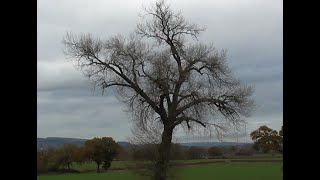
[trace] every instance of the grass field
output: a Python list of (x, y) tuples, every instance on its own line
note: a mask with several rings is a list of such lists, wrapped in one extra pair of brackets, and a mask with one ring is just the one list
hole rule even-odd
[[(220, 180), (235, 180), (233, 179), (242, 180), (282, 180), (281, 163), (259, 162), (250, 162), (248, 163), (222, 163), (206, 165), (191, 166), (178, 168), (175, 171), (177, 175), (177, 179), (182, 180), (207, 180), (211, 179)], [(118, 171), (120, 172), (96, 173), (67, 174), (61, 175), (44, 175), (38, 176), (37, 180), (109, 180), (115, 179), (118, 180), (139, 180), (146, 179), (132, 172), (128, 171)]]
[[(197, 163), (202, 163), (218, 161), (234, 161), (241, 160), (245, 161), (256, 160), (266, 160), (266, 158), (232, 158), (234, 159), (203, 159), (185, 160), (176, 160), (175, 162), (180, 164)], [(74, 163), (72, 166), (73, 169), (78, 170), (84, 172), (96, 171), (96, 165), (94, 162), (90, 162), (88, 163), (78, 164)], [(129, 161), (113, 161), (111, 164), (110, 170), (121, 168), (125, 168), (135, 166), (135, 162)], [(278, 158), (267, 158), (269, 160), (282, 160), (282, 158)]]
[[(95, 170), (97, 166), (96, 163), (92, 162), (87, 162), (89, 163), (78, 164), (74, 163), (72, 166), (73, 169), (80, 170), (86, 169), (88, 169), (86, 170), (91, 169)], [(127, 164), (133, 163), (129, 161), (113, 161), (110, 168), (125, 168)]]

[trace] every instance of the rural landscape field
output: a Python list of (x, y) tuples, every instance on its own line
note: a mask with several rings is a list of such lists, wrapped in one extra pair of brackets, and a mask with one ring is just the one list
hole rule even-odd
[(63, 1), (37, 0), (37, 176), (37, 180), (122, 180), (126, 179), (145, 180), (283, 180), (283, 61), (283, 44), (282, 1), (274, 0), (214, 0), (210, 1), (154, 0), (67, 0)]
[[(271, 179), (282, 179), (283, 174), (282, 170), (283, 160), (282, 154), (275, 151), (263, 152), (263, 146), (258, 146), (251, 143), (227, 143), (217, 142), (215, 143), (189, 143), (187, 147), (186, 144), (173, 144), (172, 159), (168, 179), (183, 179), (192, 180), (201, 177), (201, 179), (232, 179), (249, 180), (260, 179), (264, 180)], [(153, 160), (154, 158), (150, 149), (153, 145), (149, 146), (133, 145), (127, 142), (118, 142), (118, 152), (108, 168), (101, 168), (97, 174), (97, 159), (91, 161), (86, 154), (81, 153), (86, 147), (86, 139), (62, 138), (42, 138), (38, 139), (38, 180), (79, 179), (92, 179), (96, 180), (105, 179), (150, 179), (153, 173), (148, 168), (153, 166)], [(55, 171), (52, 167), (56, 167)]]
[[(194, 180), (198, 179), (209, 180), (213, 179), (228, 180), (232, 180), (236, 179), (243, 180), (281, 180), (283, 177), (281, 170), (282, 163), (278, 162), (238, 162), (234, 163), (233, 162), (229, 163), (216, 163), (200, 165), (191, 165), (177, 169), (178, 174), (177, 174), (175, 179), (188, 180)], [(62, 175), (46, 175), (38, 176), (38, 180), (97, 180), (110, 179), (125, 180), (129, 179), (135, 180), (139, 180), (148, 179), (134, 172), (124, 170), (122, 171), (111, 171), (107, 173), (103, 173), (99, 174), (95, 173), (70, 174)]]

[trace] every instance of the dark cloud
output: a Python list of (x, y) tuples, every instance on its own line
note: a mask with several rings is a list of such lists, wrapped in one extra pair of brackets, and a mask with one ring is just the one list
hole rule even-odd
[[(140, 21), (138, 14), (141, 10), (141, 5), (149, 6), (150, 2), (146, 0), (112, 0), (108, 1), (102, 0), (87, 1), (73, 0), (64, 1), (38, 0), (38, 7), (37, 47), (38, 67), (37, 73), (38, 81), (38, 137), (52, 136), (88, 138), (100, 136), (111, 136), (118, 140), (123, 140), (130, 135), (130, 116), (124, 112), (125, 105), (118, 102), (112, 91), (108, 91), (106, 95), (102, 96), (100, 90), (92, 91), (90, 81), (74, 68), (72, 64), (66, 60), (62, 52), (63, 48), (62, 39), (66, 32), (71, 31), (75, 33), (90, 33), (97, 37), (106, 38), (118, 34), (126, 35), (135, 28), (136, 24)], [(248, 120), (247, 131), (252, 130), (265, 123), (278, 130), (282, 125), (283, 95), (282, 74), (283, 70), (282, 55), (283, 29), (282, 22), (282, 2), (277, 0), (266, 1), (262, 0), (247, 0), (243, 1), (231, 0), (207, 1), (194, 1), (172, 0), (170, 3), (173, 9), (180, 10), (188, 20), (206, 28), (199, 38), (199, 42), (212, 43), (219, 50), (228, 49), (228, 62), (236, 77), (246, 83), (255, 87), (254, 97), (258, 108)], [(183, 136), (182, 131), (178, 130), (177, 136)]]

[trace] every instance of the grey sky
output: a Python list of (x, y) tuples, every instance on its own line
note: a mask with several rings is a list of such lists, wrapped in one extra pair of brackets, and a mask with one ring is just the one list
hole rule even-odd
[[(90, 33), (94, 36), (104, 38), (118, 34), (127, 35), (133, 30), (140, 19), (138, 14), (142, 9), (142, 5), (148, 6), (151, 1), (143, 0), (93, 0), (89, 1), (81, 0), (38, 0), (37, 9), (37, 33), (38, 39), (37, 56), (38, 108), (37, 129), (38, 137), (56, 136), (61, 137), (91, 138), (105, 136), (113, 136), (117, 141), (124, 140), (130, 135), (131, 122), (130, 117), (122, 110), (126, 108), (110, 92), (103, 96), (98, 92), (94, 93), (91, 89), (89, 81), (66, 60), (62, 52), (63, 48), (62, 39), (66, 32), (71, 31), (75, 33)], [(275, 129), (279, 130), (283, 122), (283, 74), (283, 50), (282, 46), (283, 40), (283, 3), (278, 0), (193, 0), (186, 1), (182, 0), (168, 0), (174, 10), (181, 10), (186, 19), (207, 29), (199, 36), (199, 41), (207, 43), (213, 43), (217, 49), (228, 49), (228, 63), (236, 76), (241, 80), (255, 87), (255, 92), (254, 96), (257, 108), (248, 120), (247, 133), (257, 128), (263, 123)], [(183, 136), (182, 131), (178, 131), (176, 136)]]

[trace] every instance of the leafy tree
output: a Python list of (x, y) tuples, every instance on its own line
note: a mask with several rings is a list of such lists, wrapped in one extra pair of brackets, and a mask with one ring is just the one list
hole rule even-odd
[(67, 167), (69, 171), (72, 164), (73, 161), (74, 163), (77, 159), (76, 154), (78, 150), (78, 146), (73, 144), (65, 144), (58, 149), (53, 157), (54, 158), (57, 165), (60, 166), (67, 166)]
[(87, 160), (86, 155), (85, 147), (78, 147), (78, 148), (75, 153), (75, 162), (79, 164), (81, 164)]
[(119, 153), (120, 146), (110, 137), (102, 137), (102, 141), (104, 146), (103, 147), (105, 151), (104, 153), (104, 157), (103, 162), (104, 162), (103, 167), (106, 171), (111, 165), (111, 163), (113, 160)]
[[(206, 128), (213, 128), (220, 132), (225, 129), (225, 125), (233, 125), (241, 123), (244, 117), (249, 117), (253, 104), (251, 96), (253, 92), (252, 88), (242, 83), (234, 77), (226, 62), (226, 51), (220, 52), (213, 47), (204, 44), (190, 42), (194, 39), (196, 40), (200, 32), (204, 30), (196, 25), (188, 22), (182, 15), (171, 10), (169, 6), (163, 1), (159, 1), (149, 8), (145, 9), (146, 15), (143, 23), (137, 25), (136, 30), (127, 38), (120, 36), (114, 36), (107, 40), (96, 39), (89, 35), (76, 36), (68, 32), (64, 39), (66, 57), (75, 62), (85, 75), (91, 79), (94, 85), (100, 87), (103, 93), (106, 88), (114, 87), (120, 100), (128, 106), (128, 110), (133, 113), (134, 120), (142, 126), (151, 121), (159, 123), (159, 127), (162, 131), (154, 177), (158, 180), (165, 180), (170, 157), (170, 151), (173, 129), (179, 125), (189, 130), (195, 126), (202, 126)], [(220, 114), (227, 121), (219, 123), (211, 122), (211, 114)]]
[(100, 138), (94, 138), (85, 142), (85, 150), (86, 156), (97, 164), (97, 173), (100, 173), (100, 165), (103, 164), (103, 167), (106, 171), (111, 165), (112, 160), (118, 155), (118, 153), (119, 145), (110, 137), (104, 137)]
[(50, 146), (45, 148), (37, 152), (37, 168), (38, 172), (45, 172), (58, 169), (56, 162), (54, 158), (57, 150), (54, 147)]
[(213, 157), (220, 156), (223, 154), (222, 148), (218, 147), (210, 147), (208, 150), (208, 152), (209, 156), (213, 158)]
[(270, 151), (275, 152), (282, 152), (281, 147), (281, 143), (282, 139), (279, 135), (277, 131), (270, 128), (265, 125), (261, 126), (256, 130), (252, 132), (251, 133), (250, 135), (253, 141), (261, 147), (262, 151), (266, 153)]

